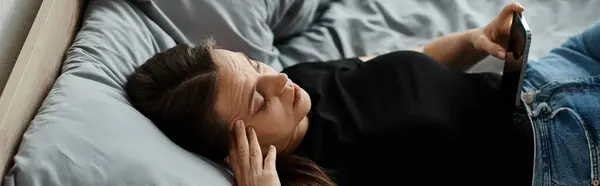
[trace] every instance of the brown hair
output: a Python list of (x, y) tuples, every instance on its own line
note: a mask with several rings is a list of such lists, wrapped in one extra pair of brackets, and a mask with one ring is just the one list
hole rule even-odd
[[(128, 79), (126, 90), (132, 104), (143, 114), (151, 120), (168, 138), (181, 147), (191, 152), (202, 156), (222, 165), (225, 165), (224, 159), (228, 154), (228, 141), (229, 129), (227, 123), (218, 117), (214, 108), (218, 89), (219, 72), (211, 53), (215, 45), (214, 40), (210, 39), (195, 47), (185, 45), (179, 45), (160, 53), (155, 54), (134, 72)], [(277, 156), (277, 169), (282, 185), (335, 185), (323, 170), (311, 160), (298, 156), (286, 154), (282, 154)]]

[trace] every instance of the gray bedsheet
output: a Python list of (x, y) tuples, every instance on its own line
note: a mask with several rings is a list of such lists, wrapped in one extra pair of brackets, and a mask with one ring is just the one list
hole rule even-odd
[[(204, 0), (191, 1), (182, 0), (134, 0), (179, 43), (194, 44), (209, 35), (215, 37), (222, 47), (246, 53), (252, 58), (263, 61), (278, 70), (300, 62), (333, 60), (341, 58), (380, 54), (396, 50), (408, 49), (445, 34), (483, 26), (495, 17), (503, 6), (511, 2), (510, 0), (345, 0), (338, 1), (330, 0)], [(530, 25), (533, 33), (533, 39), (530, 57), (536, 59), (545, 55), (550, 49), (557, 46), (569, 36), (578, 32), (591, 24), (599, 21), (600, 11), (594, 11), (600, 4), (598, 0), (523, 0), (519, 2), (526, 7), (524, 14)], [(501, 71), (502, 63), (489, 57), (471, 70), (476, 71)]]

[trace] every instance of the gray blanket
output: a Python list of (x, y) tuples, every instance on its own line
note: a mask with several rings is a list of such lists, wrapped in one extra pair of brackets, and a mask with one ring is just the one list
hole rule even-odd
[[(263, 61), (278, 70), (301, 62), (322, 61), (351, 57), (381, 54), (396, 50), (409, 49), (427, 42), (436, 37), (450, 33), (483, 26), (493, 19), (503, 6), (511, 2), (510, 0), (339, 0), (198, 0), (194, 1), (180, 0), (133, 0), (179, 43), (195, 44), (208, 36), (214, 37), (223, 48), (247, 53), (253, 59)], [(530, 57), (534, 59), (544, 56), (550, 49), (557, 46), (569, 36), (578, 32), (591, 24), (599, 21), (600, 11), (595, 11), (595, 7), (600, 7), (600, 1), (592, 0), (521, 0), (526, 9), (524, 14), (530, 25), (533, 33), (533, 39)], [(490, 57), (472, 69), (472, 71), (501, 71), (502, 63)]]

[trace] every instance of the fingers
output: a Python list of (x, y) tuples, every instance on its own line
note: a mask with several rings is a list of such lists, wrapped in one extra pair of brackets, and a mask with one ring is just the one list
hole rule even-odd
[(250, 164), (253, 171), (261, 171), (263, 166), (262, 154), (260, 145), (258, 141), (256, 133), (254, 129), (250, 127), (248, 127), (248, 134), (250, 146)]
[(270, 145), (269, 148), (267, 155), (265, 158), (264, 163), (264, 170), (269, 171), (275, 171), (276, 169), (276, 148), (272, 145)]
[(249, 155), (249, 147), (247, 135), (243, 121), (239, 120), (235, 122), (235, 136), (237, 143), (237, 154), (239, 163), (242, 167), (243, 170), (250, 170)]
[(483, 49), (485, 51), (489, 54), (499, 59), (504, 60), (506, 55), (505, 52), (506, 52), (503, 47), (499, 45), (492, 41), (488, 38), (483, 35), (481, 35), (477, 40), (475, 43), (475, 48)]
[[(237, 121), (234, 125), (233, 129), (229, 138), (229, 155), (225, 159), (226, 162), (230, 163), (234, 176), (237, 185), (248, 185), (248, 183), (254, 183), (266, 179), (275, 179), (278, 183), (275, 161), (276, 163), (276, 150), (274, 146), (270, 146), (265, 159), (263, 161), (261, 149), (256, 132), (252, 127), (246, 127), (242, 121)], [(262, 185), (260, 182), (258, 185)]]
[(500, 15), (498, 16), (501, 18), (505, 18), (512, 15), (513, 11), (514, 12), (520, 13), (524, 11), (524, 7), (520, 4), (515, 2), (505, 6), (501, 11)]
[(231, 166), (231, 168), (235, 176), (234, 176), (236, 180), (237, 183), (241, 183), (239, 182), (244, 179), (244, 174), (242, 174), (243, 170), (241, 169), (239, 161), (239, 157), (237, 155), (237, 142), (235, 136), (235, 129), (236, 131), (235, 124), (233, 130), (229, 136), (229, 156), (227, 156), (226, 161), (230, 161), (228, 162)]
[(503, 8), (500, 14), (496, 19), (496, 24), (499, 26), (498, 31), (502, 34), (506, 35), (510, 34), (510, 28), (512, 23), (513, 13), (514, 12), (520, 13), (524, 11), (524, 10), (523, 6), (518, 3), (511, 3)]

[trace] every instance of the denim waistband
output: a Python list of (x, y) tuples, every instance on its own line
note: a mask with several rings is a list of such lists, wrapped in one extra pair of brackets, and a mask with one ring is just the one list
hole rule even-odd
[(530, 91), (523, 93), (522, 98), (525, 103), (530, 117), (535, 140), (533, 185), (598, 185), (599, 173), (600, 131), (600, 76), (573, 78), (554, 81), (537, 91)]
[(595, 24), (581, 33), (571, 37), (561, 46), (552, 50), (550, 54), (536, 62), (529, 63), (527, 69), (521, 98), (525, 104), (534, 134), (534, 168), (532, 180), (532, 185), (539, 186), (570, 185), (599, 185), (600, 173), (600, 38), (600, 24)]

